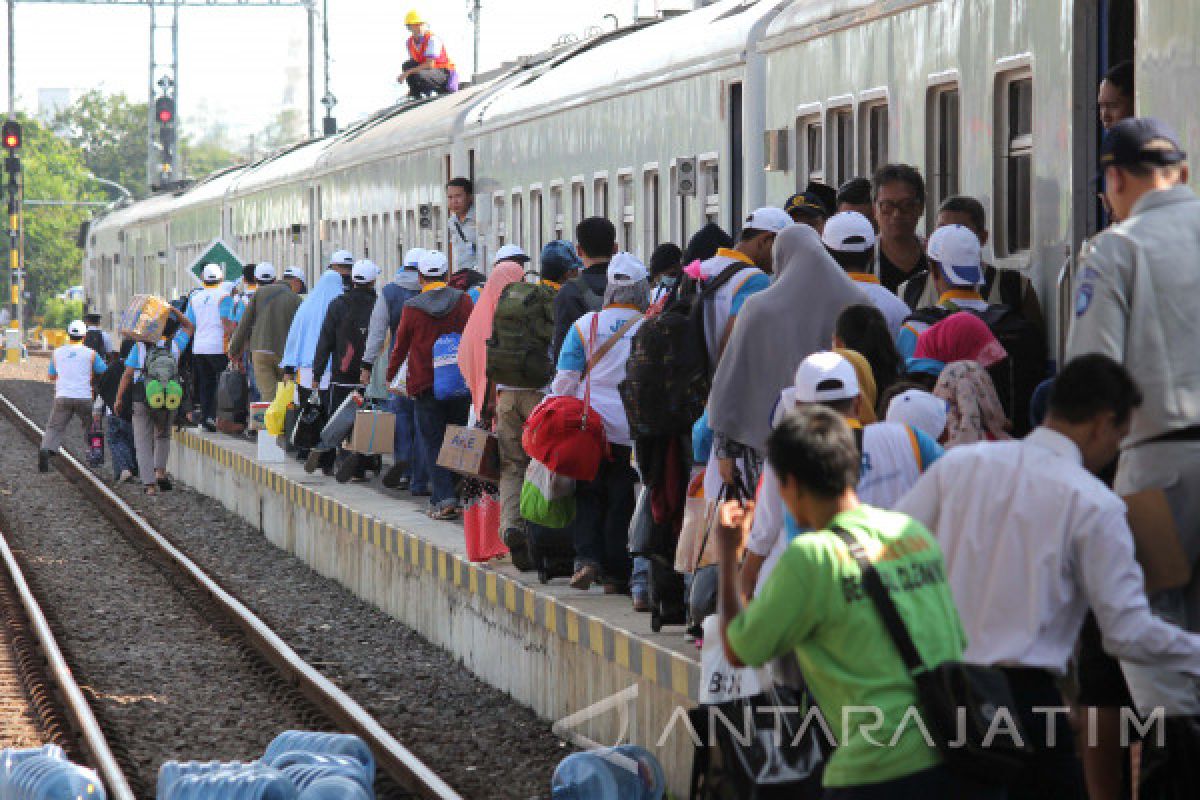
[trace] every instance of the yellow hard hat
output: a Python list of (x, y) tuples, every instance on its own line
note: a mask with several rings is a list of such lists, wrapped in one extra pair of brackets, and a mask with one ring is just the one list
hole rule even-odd
[(424, 24), (424, 21), (419, 11), (414, 10), (410, 10), (405, 17), (405, 25), (417, 25)]

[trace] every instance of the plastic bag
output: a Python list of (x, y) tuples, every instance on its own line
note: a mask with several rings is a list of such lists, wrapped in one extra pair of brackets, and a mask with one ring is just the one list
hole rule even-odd
[(714, 614), (705, 618), (702, 625), (704, 633), (701, 651), (701, 679), (698, 702), (706, 705), (722, 703), (739, 698), (755, 696), (771, 683), (764, 668), (733, 667), (726, 657), (719, 632), (719, 618)]
[(267, 410), (264, 417), (264, 424), (268, 433), (273, 436), (280, 436), (284, 431), (288, 407), (294, 403), (295, 397), (295, 382), (287, 381), (279, 384), (274, 398)]
[(508, 554), (508, 550), (502, 541), (499, 533), (500, 517), (500, 503), (493, 493), (484, 492), (467, 505), (464, 516), (464, 531), (467, 559), (473, 562), (480, 563)]
[(531, 459), (521, 491), (520, 512), (523, 518), (535, 524), (550, 528), (560, 529), (568, 525), (574, 519), (576, 511), (574, 480), (553, 472), (545, 465), (535, 459)]

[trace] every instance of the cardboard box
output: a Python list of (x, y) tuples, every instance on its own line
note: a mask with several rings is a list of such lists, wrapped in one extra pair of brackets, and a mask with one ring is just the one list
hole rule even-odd
[(280, 447), (275, 436), (271, 436), (266, 430), (259, 430), (257, 436), (257, 460), (261, 463), (282, 463), (285, 459), (285, 453), (284, 449)]
[(358, 410), (355, 415), (354, 426), (347, 441), (346, 449), (356, 453), (372, 455), (394, 453), (395, 423), (395, 413), (373, 410)]
[(143, 294), (134, 296), (123, 313), (118, 327), (120, 335), (143, 343), (154, 344), (160, 340), (167, 321), (170, 315), (171, 308), (165, 300), (156, 296)]
[(249, 430), (256, 431), (265, 429), (265, 414), (271, 404), (268, 402), (249, 403), (249, 415), (248, 426)]
[(480, 428), (452, 425), (448, 425), (436, 465), (458, 473), (492, 482), (498, 482), (500, 478), (500, 466), (498, 450), (498, 442), (494, 434)]

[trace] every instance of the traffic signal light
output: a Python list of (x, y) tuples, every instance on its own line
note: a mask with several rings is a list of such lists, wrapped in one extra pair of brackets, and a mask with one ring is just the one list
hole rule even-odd
[(3, 124), (1, 136), (3, 140), (3, 146), (11, 152), (20, 148), (22, 143), (22, 136), (20, 124), (14, 119), (8, 119)]
[(157, 119), (161, 125), (169, 125), (174, 122), (175, 114), (175, 105), (172, 97), (164, 95), (157, 98), (156, 103), (156, 115)]

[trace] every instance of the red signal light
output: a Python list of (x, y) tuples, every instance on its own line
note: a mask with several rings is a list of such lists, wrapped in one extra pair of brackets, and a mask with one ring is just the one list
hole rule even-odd
[(164, 95), (159, 97), (156, 101), (155, 106), (156, 116), (160, 124), (166, 125), (172, 123), (174, 118), (175, 107), (173, 98)]
[(160, 110), (158, 114), (158, 118), (161, 123), (167, 123), (171, 121), (172, 117), (172, 113), (168, 110)]
[(15, 149), (19, 144), (19, 137), (10, 133), (9, 135), (5, 137), (4, 143), (5, 147), (11, 149)]
[(2, 139), (4, 147), (11, 151), (20, 148), (22, 143), (21, 130), (19, 123), (16, 120), (10, 119), (4, 122), (2, 130)]

